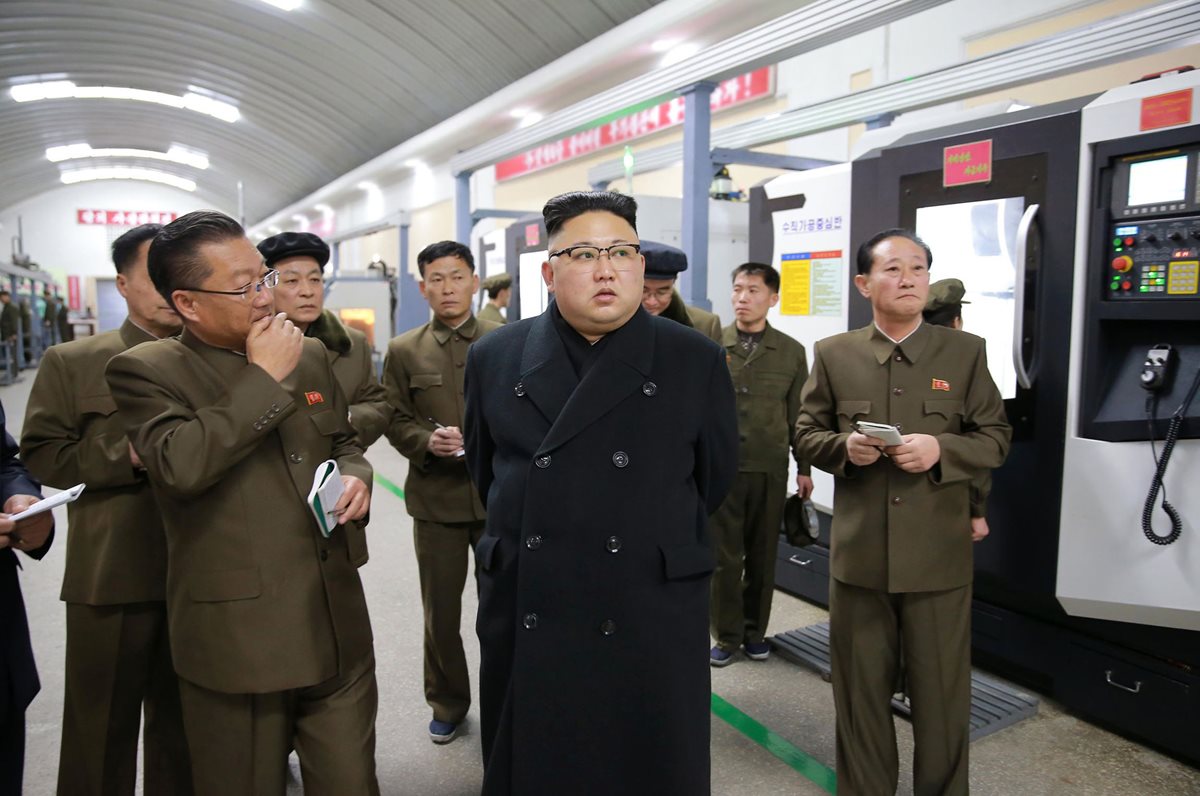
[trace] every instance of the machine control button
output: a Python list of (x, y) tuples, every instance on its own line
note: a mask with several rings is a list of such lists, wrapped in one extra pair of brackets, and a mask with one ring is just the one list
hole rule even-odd
[(1122, 282), (1122, 289), (1127, 291), (1131, 289), (1132, 285), (1131, 281), (1126, 281)]
[(1169, 239), (1176, 242), (1181, 242), (1184, 240), (1184, 236), (1181, 231), (1177, 230), (1172, 230), (1168, 235)]
[(1126, 255), (1116, 257), (1112, 261), (1112, 268), (1117, 271), (1124, 273), (1129, 271), (1133, 268), (1134, 262), (1130, 256)]

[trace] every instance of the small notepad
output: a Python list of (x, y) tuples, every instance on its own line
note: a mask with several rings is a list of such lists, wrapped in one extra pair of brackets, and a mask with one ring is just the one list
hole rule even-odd
[(319, 529), (324, 537), (328, 538), (339, 522), (334, 510), (345, 489), (337, 462), (331, 459), (323, 462), (318, 466), (314, 475), (312, 488), (308, 496), (308, 503), (316, 521)]

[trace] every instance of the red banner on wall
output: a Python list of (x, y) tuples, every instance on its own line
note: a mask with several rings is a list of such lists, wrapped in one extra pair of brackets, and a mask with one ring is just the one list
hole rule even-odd
[(80, 276), (67, 276), (67, 285), (68, 307), (71, 310), (77, 311), (82, 308), (81, 293)]
[(77, 223), (83, 225), (103, 225), (126, 226), (134, 227), (149, 223), (166, 224), (176, 219), (179, 214), (168, 211), (132, 211), (110, 210), (77, 209)]
[[(677, 97), (653, 107), (631, 113), (560, 140), (546, 144), (495, 165), (496, 181), (505, 181), (556, 165), (677, 126), (683, 122), (685, 114), (685, 101), (683, 97)], [(710, 100), (711, 111), (720, 111), (774, 94), (773, 67), (768, 66), (722, 82), (713, 90)]]

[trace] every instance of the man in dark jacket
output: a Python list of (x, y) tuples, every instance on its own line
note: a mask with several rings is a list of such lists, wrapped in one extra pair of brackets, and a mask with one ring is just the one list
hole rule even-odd
[(53, 538), (53, 518), (49, 511), (15, 524), (9, 517), (41, 499), (40, 487), (17, 458), (18, 446), (5, 429), (4, 409), (0, 406), (0, 499), (3, 503), (3, 513), (0, 517), (0, 794), (19, 794), (22, 790), (25, 733), (24, 712), (40, 688), (33, 657), (27, 621), (16, 570), (20, 565), (13, 550), (19, 550), (32, 558), (41, 559), (48, 550)]
[(732, 384), (720, 347), (676, 323), (650, 316), (640, 306), (644, 263), (638, 249), (635, 200), (615, 193), (588, 192), (556, 196), (543, 208), (550, 252), (541, 272), (556, 301), (541, 315), (507, 325), (472, 345), (467, 362), (465, 444), (469, 468), (487, 508), (486, 531), (475, 551), (480, 580), (481, 704), (485, 794), (701, 794), (709, 792), (709, 667), (705, 661), (708, 587), (715, 561), (706, 516), (720, 504), (737, 470), (737, 431)]

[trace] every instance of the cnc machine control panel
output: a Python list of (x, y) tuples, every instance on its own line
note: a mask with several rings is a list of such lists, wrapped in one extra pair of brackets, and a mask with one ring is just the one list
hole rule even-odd
[(1106, 276), (1105, 294), (1108, 299), (1169, 299), (1196, 298), (1200, 293), (1200, 215), (1142, 222), (1113, 224), (1110, 242), (1110, 267)]

